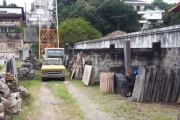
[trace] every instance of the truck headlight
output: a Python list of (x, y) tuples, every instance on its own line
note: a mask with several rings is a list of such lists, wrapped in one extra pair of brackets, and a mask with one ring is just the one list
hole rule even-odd
[(62, 74), (65, 74), (65, 70), (64, 71), (63, 69)]
[(42, 71), (42, 74), (46, 74), (46, 71)]

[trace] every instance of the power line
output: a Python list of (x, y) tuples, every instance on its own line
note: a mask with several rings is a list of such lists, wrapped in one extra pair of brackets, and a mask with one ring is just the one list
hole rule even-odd
[(126, 18), (127, 15), (122, 15), (120, 16), (113, 16), (110, 18), (117, 18), (118, 20), (118, 24), (117, 25), (119, 31), (119, 18), (124, 17)]

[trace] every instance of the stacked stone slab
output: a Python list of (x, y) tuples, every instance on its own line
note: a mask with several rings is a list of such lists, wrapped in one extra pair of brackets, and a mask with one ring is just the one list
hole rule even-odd
[(172, 103), (176, 103), (178, 99), (179, 95), (180, 85), (180, 68), (173, 68), (169, 70), (163, 70), (158, 66), (152, 65), (154, 66), (149, 66), (145, 67), (143, 66), (139, 67), (139, 73), (136, 77), (136, 80), (134, 88), (132, 97), (134, 101), (143, 102), (155, 102)]
[(1, 78), (0, 81), (0, 97), (1, 95), (0, 100), (1, 98), (0, 107), (0, 119), (9, 120), (11, 120), (14, 113), (15, 114), (16, 114), (20, 112), (22, 107), (22, 99), (20, 97), (20, 92), (15, 92), (13, 93), (9, 88), (5, 81), (5, 78)]
[(32, 63), (30, 62), (32, 62), (30, 58), (28, 57), (23, 61), (21, 61), (21, 68), (18, 68), (18, 78), (34, 78), (35, 74), (34, 64)]

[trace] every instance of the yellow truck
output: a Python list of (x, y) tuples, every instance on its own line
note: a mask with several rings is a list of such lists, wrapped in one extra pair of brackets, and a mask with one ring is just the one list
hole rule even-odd
[(61, 58), (45, 58), (43, 61), (42, 67), (41, 69), (41, 73), (42, 81), (45, 81), (49, 78), (59, 78), (64, 81), (65, 79), (65, 66), (61, 63), (63, 62)]
[(45, 49), (44, 48), (45, 54), (43, 58), (43, 62), (41, 70), (41, 73), (42, 81), (45, 81), (50, 78), (59, 78), (64, 81), (65, 79), (65, 72), (66, 70), (64, 64), (65, 59), (65, 55), (64, 48), (46, 48)]

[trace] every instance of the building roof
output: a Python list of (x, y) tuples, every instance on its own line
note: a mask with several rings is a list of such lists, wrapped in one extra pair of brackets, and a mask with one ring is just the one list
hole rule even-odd
[(180, 12), (180, 2), (178, 3), (170, 9), (167, 11), (172, 12)]
[(103, 37), (103, 38), (107, 38), (117, 36), (119, 36), (127, 33), (124, 32), (119, 30), (117, 31), (115, 31)]
[(23, 9), (23, 7), (13, 7), (9, 6), (3, 7), (5, 6), (0, 6), (0, 8), (18, 8)]
[(0, 14), (0, 18), (13, 18), (11, 17), (16, 18), (23, 17), (25, 15), (21, 14)]
[(22, 13), (23, 14), (0, 14), (0, 17), (23, 17), (23, 21), (25, 21), (25, 15), (24, 8), (22, 7), (13, 7), (9, 6), (3, 7), (5, 6), (0, 6), (0, 10), (2, 8), (14, 8), (12, 9), (16, 8), (20, 8)]

